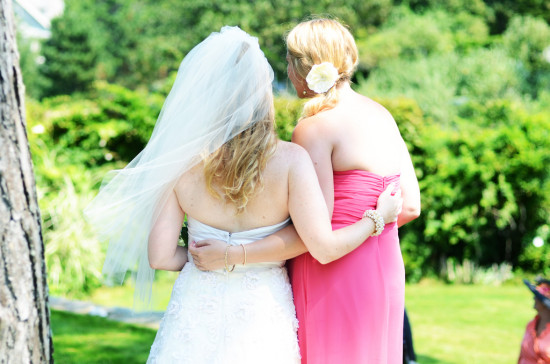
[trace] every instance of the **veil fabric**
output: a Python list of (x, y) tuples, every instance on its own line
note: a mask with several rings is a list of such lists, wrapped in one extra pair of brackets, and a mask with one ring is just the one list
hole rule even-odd
[(133, 271), (136, 279), (135, 304), (148, 306), (150, 302), (154, 271), (149, 265), (147, 250), (149, 234), (162, 208), (180, 176), (231, 139), (257, 122), (265, 119), (273, 106), (272, 95), (273, 71), (259, 46), (257, 38), (252, 37), (237, 27), (226, 27), (212, 34), (190, 51), (181, 64), (174, 84), (164, 104), (148, 144), (124, 169), (111, 171), (105, 178), (98, 194), (83, 212), (100, 239), (109, 241), (103, 272), (109, 283), (122, 283), (128, 271)]

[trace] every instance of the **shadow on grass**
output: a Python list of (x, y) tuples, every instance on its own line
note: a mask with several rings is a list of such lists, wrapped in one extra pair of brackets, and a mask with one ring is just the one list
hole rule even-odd
[(418, 354), (419, 353), (416, 354), (417, 358), (417, 363), (422, 364), (450, 364), (449, 362), (440, 360), (426, 355)]
[(156, 334), (155, 330), (117, 322), (111, 321), (103, 318), (84, 315), (79, 315), (58, 311), (52, 311), (51, 320), (54, 348), (54, 358), (56, 363), (142, 363), (146, 362), (150, 348)]

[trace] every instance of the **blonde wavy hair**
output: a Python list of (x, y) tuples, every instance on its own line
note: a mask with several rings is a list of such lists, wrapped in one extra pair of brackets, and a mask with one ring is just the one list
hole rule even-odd
[(257, 121), (253, 125), (230, 140), (204, 159), (204, 172), (207, 188), (211, 195), (217, 198), (222, 198), (236, 206), (238, 215), (244, 211), (249, 200), (259, 189), (263, 188), (263, 178), (262, 173), (269, 159), (275, 152), (277, 145), (277, 138), (274, 126), (274, 110), (272, 105), (270, 112), (264, 120)]
[(350, 81), (358, 63), (358, 51), (353, 36), (347, 28), (336, 20), (324, 18), (303, 21), (293, 28), (286, 37), (287, 50), (290, 61), (296, 73), (305, 80), (312, 67), (323, 62), (331, 62), (338, 71), (339, 77), (334, 87), (325, 93), (318, 94), (306, 103), (303, 110), (302, 118), (312, 116), (322, 111), (335, 107), (339, 99), (337, 87), (340, 83)]

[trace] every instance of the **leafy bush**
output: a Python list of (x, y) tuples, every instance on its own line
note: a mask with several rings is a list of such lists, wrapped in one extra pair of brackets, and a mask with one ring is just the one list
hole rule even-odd
[(400, 234), (407, 275), (413, 281), (428, 273), (437, 273), (436, 267), (441, 266), (449, 257), (460, 262), (468, 260), (477, 266), (484, 267), (496, 263), (507, 262), (530, 271), (548, 264), (543, 253), (536, 256), (530, 254), (532, 240), (541, 226), (547, 224), (550, 208), (550, 197), (545, 191), (550, 190), (550, 172), (547, 167), (550, 160), (550, 116), (547, 109), (527, 111), (524, 105), (503, 100), (496, 100), (482, 104), (470, 102), (461, 107), (461, 117), (455, 118), (451, 125), (443, 125), (423, 116), (415, 101), (404, 99), (380, 99), (381, 103), (392, 113), (409, 148), (420, 184), (422, 200), (422, 214), (420, 218), (402, 228)]
[(463, 56), (457, 53), (437, 54), (429, 57), (410, 60), (397, 59), (387, 61), (372, 71), (368, 79), (359, 81), (358, 91), (366, 95), (388, 98), (407, 97), (415, 100), (427, 116), (440, 123), (447, 124), (452, 122), (464, 103), (471, 102), (486, 102), (495, 98), (504, 98), (517, 99), (521, 98), (520, 89), (521, 81), (520, 76), (517, 72), (517, 62), (499, 48), (477, 49)]
[(163, 100), (160, 96), (141, 92), (131, 91), (120, 86), (97, 82), (87, 98), (80, 97), (61, 96), (44, 100), (43, 105), (44, 112), (40, 119), (44, 129), (44, 138), (59, 150), (58, 162), (83, 165), (91, 167), (114, 161), (128, 162), (140, 152), (147, 142), (152, 131)]
[(431, 57), (408, 60), (395, 59), (386, 61), (374, 70), (366, 80), (359, 80), (358, 91), (363, 94), (372, 97), (394, 98), (403, 97), (415, 100), (426, 115), (444, 124), (449, 123), (454, 113), (453, 103), (457, 93), (457, 86), (455, 69), (454, 65), (458, 62), (458, 56), (453, 53), (442, 55), (435, 55)]
[(121, 167), (138, 153), (148, 140), (160, 107), (160, 97), (130, 91), (119, 86), (97, 83), (92, 92), (94, 99), (83, 99), (81, 95), (56, 97), (39, 102), (27, 100), (27, 113), (29, 141), (34, 164), (42, 218), (49, 286), (53, 294), (78, 296), (89, 292), (100, 285), (105, 246), (99, 243), (91, 229), (84, 221), (82, 211), (96, 193), (101, 181), (107, 170)]
[(400, 7), (395, 9), (390, 17), (376, 33), (357, 40), (360, 57), (360, 68), (370, 70), (382, 65), (386, 62), (396, 59), (403, 61), (419, 59), (439, 54), (444, 54), (452, 52), (466, 53), (475, 48), (486, 45), (489, 41), (488, 29), (482, 18), (465, 12), (459, 12), (455, 14), (439, 10), (433, 10), (420, 14), (415, 14), (405, 7)]
[(285, 96), (281, 97), (276, 97), (274, 101), (275, 107), (275, 120), (276, 128), (279, 138), (286, 141), (290, 141), (291, 139), (294, 128), (301, 115), (304, 102), (298, 99)]
[[(490, 100), (489, 93), (466, 76), (461, 74), (463, 94), (478, 92), (478, 99), (488, 98), (483, 103), (468, 99), (458, 106), (446, 123), (437, 122), (414, 99), (401, 97), (378, 99), (393, 115), (411, 153), (421, 188), (423, 213), (421, 217), (400, 229), (401, 243), (408, 278), (414, 281), (429, 273), (438, 274), (440, 266), (450, 258), (457, 262), (471, 261), (479, 269), (504, 262), (529, 270), (547, 267), (546, 249), (533, 250), (531, 241), (548, 222), (550, 179), (547, 166), (550, 162), (550, 116), (548, 112), (550, 94), (542, 93), (539, 99), (525, 104), (506, 100)], [(102, 177), (108, 169), (122, 167), (142, 149), (150, 134), (164, 96), (131, 91), (119, 86), (97, 83), (91, 93), (95, 98), (85, 99), (80, 96), (45, 99), (41, 104), (31, 100), (27, 102), (29, 136), (36, 174), (44, 225), (48, 267), (51, 272), (51, 284), (56, 292), (71, 292), (92, 290), (97, 284), (102, 261), (103, 247), (97, 244), (82, 220), (81, 210), (96, 192)], [(285, 96), (275, 98), (277, 132), (282, 139), (289, 140), (302, 110), (303, 101)], [(472, 59), (487, 59), (486, 50), (480, 54), (472, 53)]]
[(420, 147), (424, 152), (421, 159), (415, 159), (415, 165), (423, 170), (423, 177), (420, 182), (426, 214), (423, 220), (425, 225), (421, 233), (426, 243), (437, 246), (438, 256), (454, 256), (460, 261), (468, 259), (482, 265), (505, 261), (517, 264), (519, 255), (538, 227), (547, 221), (549, 196), (544, 192), (549, 190), (550, 176), (547, 166), (550, 161), (550, 119), (547, 114), (528, 114), (518, 106), (505, 101), (495, 101), (485, 105), (473, 104), (467, 119), (457, 119), (452, 127), (442, 127), (434, 124), (427, 127)]
[(530, 17), (522, 17), (516, 16), (511, 19), (509, 26), (503, 35), (502, 40), (504, 46), (510, 57), (516, 57), (519, 61), (519, 67), (524, 79), (523, 88), (524, 92), (536, 98), (540, 90), (546, 90), (550, 89), (550, 26), (543, 20)]
[(548, 23), (550, 23), (550, 8), (547, 1), (541, 0), (484, 0), (487, 5), (492, 9), (493, 16), (488, 19), (491, 27), (491, 32), (495, 34), (501, 34), (507, 27), (511, 19), (516, 16), (525, 16), (536, 17), (546, 21)]
[[(90, 183), (84, 188), (83, 184), (79, 185), (81, 191), (76, 191), (72, 178), (77, 170), (73, 170), (71, 174), (65, 174), (63, 179), (64, 185), (62, 189), (45, 196), (46, 188), (38, 187), (43, 224), (43, 238), (46, 243), (45, 256), (48, 275), (48, 285), (52, 294), (57, 295), (61, 294), (77, 297), (90, 292), (101, 284), (101, 269), (105, 255), (105, 247), (98, 242), (90, 228), (84, 221), (82, 211), (92, 198), (95, 193)], [(92, 180), (90, 171), (83, 171), (85, 176)]]

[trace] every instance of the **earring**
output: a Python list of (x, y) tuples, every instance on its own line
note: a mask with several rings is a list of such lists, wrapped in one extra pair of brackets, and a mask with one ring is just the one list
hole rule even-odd
[(303, 90), (303, 94), (304, 96), (308, 93), (307, 92), (306, 90)]

